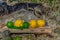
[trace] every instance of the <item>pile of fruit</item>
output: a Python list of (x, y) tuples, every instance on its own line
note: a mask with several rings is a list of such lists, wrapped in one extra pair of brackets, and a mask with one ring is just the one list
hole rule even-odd
[(23, 20), (16, 20), (15, 22), (9, 21), (7, 23), (7, 27), (10, 28), (19, 29), (32, 28), (43, 28), (45, 25), (45, 20), (41, 19), (37, 20), (31, 20), (28, 22), (23, 22)]

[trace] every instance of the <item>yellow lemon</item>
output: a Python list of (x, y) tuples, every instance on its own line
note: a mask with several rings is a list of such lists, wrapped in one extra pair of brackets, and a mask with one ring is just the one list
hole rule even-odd
[(39, 28), (41, 28), (45, 26), (45, 21), (41, 19), (39, 20), (37, 20), (37, 24)]
[(36, 28), (37, 22), (36, 24), (36, 20), (30, 20), (30, 22), (29, 23), (31, 28)]
[(23, 26), (23, 21), (21, 20), (17, 20), (14, 22), (14, 26), (17, 27)]

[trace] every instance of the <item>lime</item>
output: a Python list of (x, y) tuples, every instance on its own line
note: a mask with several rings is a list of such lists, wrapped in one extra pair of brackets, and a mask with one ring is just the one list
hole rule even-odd
[(24, 22), (23, 24), (24, 28), (29, 28), (29, 23), (28, 22)]
[(7, 23), (7, 27), (9, 28), (13, 28), (14, 27), (13, 22), (9, 21)]

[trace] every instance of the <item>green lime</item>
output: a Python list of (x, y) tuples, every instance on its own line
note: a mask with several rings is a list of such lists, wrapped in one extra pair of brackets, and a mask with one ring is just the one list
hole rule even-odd
[(24, 28), (29, 28), (29, 23), (28, 22), (24, 22), (23, 24)]
[(9, 28), (13, 28), (14, 27), (13, 22), (9, 21), (7, 23), (7, 27)]

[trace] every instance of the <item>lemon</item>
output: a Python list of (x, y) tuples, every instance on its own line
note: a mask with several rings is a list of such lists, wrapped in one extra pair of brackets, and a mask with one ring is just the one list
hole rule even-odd
[(36, 20), (30, 20), (30, 22), (29, 23), (31, 28), (36, 28), (37, 22), (36, 24)]
[(37, 20), (37, 24), (39, 28), (41, 28), (45, 26), (45, 21), (41, 19), (39, 20)]
[(23, 26), (23, 21), (21, 20), (17, 20), (14, 22), (14, 26), (17, 27)]

